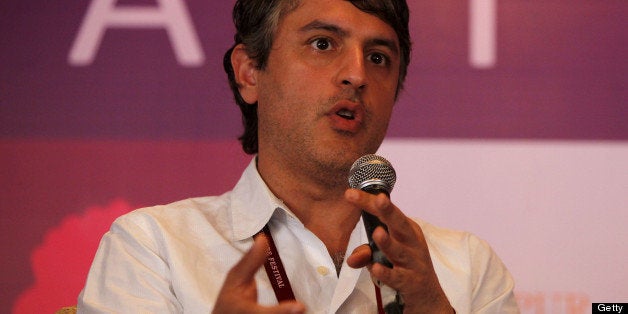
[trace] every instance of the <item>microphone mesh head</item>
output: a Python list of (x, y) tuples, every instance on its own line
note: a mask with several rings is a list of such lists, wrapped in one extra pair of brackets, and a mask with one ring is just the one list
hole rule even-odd
[(396, 174), (394, 169), (388, 160), (380, 156), (372, 154), (368, 154), (361, 157), (355, 161), (350, 170), (349, 177), (349, 185), (351, 188), (362, 189), (371, 185), (381, 185), (389, 194), (392, 190), (396, 181)]

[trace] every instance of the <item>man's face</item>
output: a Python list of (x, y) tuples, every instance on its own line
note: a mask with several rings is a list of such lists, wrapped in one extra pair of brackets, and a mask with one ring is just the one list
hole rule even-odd
[(278, 26), (266, 68), (257, 72), (257, 97), (258, 103), (260, 159), (265, 155), (286, 157), (291, 162), (297, 162), (303, 166), (310, 162), (325, 166), (347, 170), (353, 161), (364, 154), (375, 152), (384, 138), (395, 100), (400, 66), (399, 45), (395, 31), (387, 24), (375, 16), (361, 11), (346, 0), (303, 0), (298, 8), (286, 15)]

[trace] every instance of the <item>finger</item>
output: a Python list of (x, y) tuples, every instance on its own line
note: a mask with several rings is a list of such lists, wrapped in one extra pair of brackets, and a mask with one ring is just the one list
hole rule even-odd
[[(430, 259), (430, 254), (424, 234), (420, 226), (414, 221), (408, 218), (408, 224), (410, 227), (402, 232), (397, 232), (397, 230), (389, 230), (388, 234), (385, 230), (378, 231), (376, 228), (372, 236), (375, 243), (384, 253), (388, 257), (392, 260), (394, 259), (397, 264), (402, 264), (407, 265), (417, 261), (421, 261), (426, 259)], [(399, 235), (403, 233), (403, 237)]]
[(414, 240), (416, 238), (409, 222), (411, 221), (401, 210), (394, 205), (386, 195), (382, 193), (377, 195), (373, 195), (366, 192), (355, 189), (349, 189), (345, 191), (345, 199), (357, 207), (370, 213), (378, 217), (383, 223), (387, 225), (389, 231), (393, 237), (402, 242)]
[(357, 207), (376, 216), (385, 223), (395, 223), (396, 220), (403, 222), (406, 216), (395, 206), (392, 203), (386, 194), (382, 193), (374, 195), (357, 189), (349, 189), (345, 191), (345, 199)]
[(236, 285), (247, 283), (253, 280), (256, 273), (265, 262), (269, 245), (266, 237), (264, 235), (255, 237), (253, 245), (235, 265), (228, 273), (229, 282), (230, 282)]
[(268, 243), (265, 237), (258, 236), (254, 240), (252, 247), (243, 256), (229, 271), (220, 292), (213, 311), (214, 314), (231, 313), (248, 313), (252, 311), (264, 310), (256, 303), (257, 299), (257, 291), (255, 283), (254, 275), (264, 262)]
[(371, 260), (371, 249), (368, 244), (363, 244), (365, 245), (358, 246), (351, 254), (347, 259), (347, 263), (350, 267), (355, 268), (361, 268), (366, 266), (370, 264)]
[[(344, 195), (349, 201), (361, 207), (374, 213), (378, 213), (383, 223), (387, 225), (388, 229), (388, 234), (382, 228), (376, 228), (373, 237), (375, 243), (392, 263), (399, 266), (409, 264), (412, 258), (408, 256), (408, 249), (421, 246), (421, 235), (417, 234), (413, 227), (415, 223), (406, 216), (395, 206), (390, 201), (386, 195), (374, 195), (358, 190), (347, 190)], [(391, 239), (387, 238), (390, 233)]]
[(307, 312), (305, 306), (297, 301), (285, 301), (273, 306), (263, 306), (254, 302), (243, 302), (243, 300), (239, 298), (235, 298), (230, 301), (228, 306), (224, 306), (224, 304), (218, 305), (212, 312), (212, 314), (250, 314), (299, 314)]
[[(253, 245), (237, 264), (229, 272), (239, 274), (236, 278), (236, 284), (238, 279), (241, 279), (243, 283), (254, 280), (254, 277), (259, 268), (262, 267), (266, 259), (269, 248), (269, 243), (267, 237), (263, 233), (255, 237)], [(268, 307), (257, 304), (252, 308), (248, 308), (247, 312), (253, 313), (284, 314), (298, 314), (306, 312), (305, 307), (302, 303), (294, 300), (289, 301), (283, 301), (276, 305)]]
[[(400, 286), (398, 281), (394, 280), (393, 277), (393, 269), (387, 267), (378, 263), (373, 263), (369, 268), (371, 275), (376, 281), (377, 284), (383, 284), (392, 288), (399, 291)], [(394, 271), (397, 272), (400, 270), (397, 267)]]
[(386, 195), (382, 194), (376, 196), (372, 201), (372, 205), (371, 209), (376, 210), (380, 213), (379, 218), (388, 228), (389, 233), (397, 240), (403, 242), (415, 239), (414, 233), (410, 224), (410, 220), (399, 208), (394, 205)]
[(382, 228), (378, 226), (373, 233), (372, 238), (376, 245), (394, 266), (396, 268), (402, 267), (406, 267), (410, 263), (416, 258), (410, 254), (412, 254), (411, 246), (405, 245), (397, 241)]
[(405, 265), (397, 265), (393, 268), (389, 268), (381, 264), (377, 263), (373, 263), (369, 268), (369, 272), (370, 272), (373, 278), (377, 279), (377, 281), (397, 290), (403, 291), (410, 286), (411, 282), (416, 280), (420, 275), (405, 267)]
[(257, 313), (280, 314), (298, 314), (306, 312), (305, 307), (303, 304), (296, 301), (284, 301), (279, 304), (275, 306), (269, 307), (263, 307), (261, 306), (257, 309), (251, 312), (253, 313)]

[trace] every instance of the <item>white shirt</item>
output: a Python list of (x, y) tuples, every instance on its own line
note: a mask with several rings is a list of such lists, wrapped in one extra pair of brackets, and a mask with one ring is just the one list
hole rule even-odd
[[(268, 223), (296, 299), (305, 304), (309, 313), (377, 313), (375, 291), (367, 269), (354, 269), (344, 264), (338, 277), (333, 262), (324, 244), (299, 221), (269, 190), (259, 175), (253, 160), (233, 190), (222, 195), (184, 200), (168, 205), (139, 209), (118, 218), (103, 237), (88, 275), (86, 284), (79, 297), (78, 313), (210, 313), (229, 270), (252, 245), (252, 237)], [(422, 221), (418, 221), (425, 234), (433, 263), (442, 287), (457, 313), (519, 313), (513, 294), (514, 281), (502, 262), (485, 242), (470, 234), (437, 228)], [(259, 303), (269, 305), (278, 302), (262, 266), (255, 276)], [(368, 241), (361, 221), (353, 230), (347, 249), (348, 253)]]

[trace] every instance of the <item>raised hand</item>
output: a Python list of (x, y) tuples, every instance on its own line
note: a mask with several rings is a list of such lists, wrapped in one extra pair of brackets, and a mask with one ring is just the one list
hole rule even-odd
[(296, 301), (288, 301), (282, 302), (275, 306), (268, 307), (257, 304), (257, 291), (254, 276), (258, 269), (264, 265), (268, 244), (268, 240), (262, 236), (256, 237), (252, 247), (242, 258), (228, 273), (225, 282), (222, 287), (212, 313), (216, 314), (233, 313), (265, 313), (292, 314), (305, 313), (305, 309), (304, 305)]

